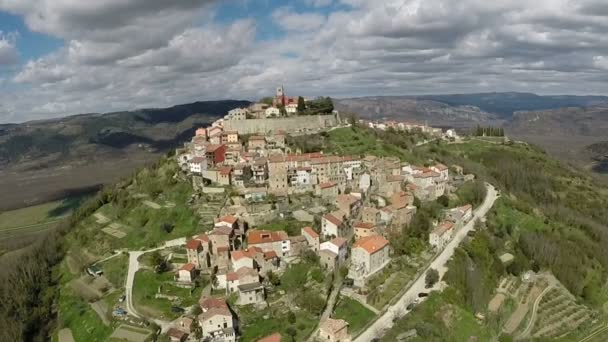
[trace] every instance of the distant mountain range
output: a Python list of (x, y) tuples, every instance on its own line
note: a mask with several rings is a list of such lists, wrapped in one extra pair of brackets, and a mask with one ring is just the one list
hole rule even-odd
[(4, 189), (0, 201), (0, 210), (44, 201), (87, 190), (128, 175), (137, 167), (155, 160), (162, 154), (190, 139), (197, 127), (204, 126), (225, 115), (229, 109), (250, 105), (248, 101), (227, 100), (189, 103), (162, 109), (144, 109), (104, 114), (83, 114), (56, 119), (33, 121), (20, 124), (10, 124), (0, 125), (0, 189)]
[(451, 125), (458, 127), (470, 127), (477, 124), (485, 124), (510, 121), (515, 112), (546, 110), (568, 107), (587, 107), (608, 104), (608, 97), (602, 96), (542, 96), (530, 93), (504, 92), (506, 93), (489, 93), (407, 96), (394, 96), (366, 97), (339, 99), (335, 100), (336, 108), (343, 111), (356, 113), (365, 118), (372, 119), (380, 119), (384, 118), (417, 121), (426, 121), (430, 124), (442, 126)]
[[(57, 119), (0, 125), (0, 189), (12, 195), (0, 197), (0, 210), (40, 202), (93, 188), (128, 175), (136, 168), (157, 159), (159, 155), (181, 144), (192, 136), (195, 129), (225, 115), (228, 110), (249, 105), (248, 101), (225, 100), (190, 103), (161, 109), (144, 109), (104, 114), (83, 114)], [(389, 119), (418, 122), (441, 127), (454, 127), (466, 132), (475, 125), (504, 126), (509, 135), (535, 143), (565, 160), (581, 163), (597, 171), (604, 170), (597, 148), (588, 146), (608, 141), (605, 133), (608, 126), (608, 96), (541, 96), (529, 93), (503, 93), (488, 93), (412, 96), (375, 96), (355, 98), (334, 99), (335, 108), (344, 113), (357, 113), (360, 117), (375, 120)]]

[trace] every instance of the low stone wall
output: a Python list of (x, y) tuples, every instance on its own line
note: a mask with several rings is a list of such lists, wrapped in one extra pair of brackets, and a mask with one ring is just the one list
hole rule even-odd
[(221, 187), (205, 187), (202, 189), (203, 193), (210, 194), (217, 194), (224, 193), (225, 191), (225, 189)]
[(275, 132), (278, 130), (283, 130), (288, 133), (311, 131), (315, 131), (327, 128), (333, 127), (339, 124), (339, 119), (338, 115), (330, 114), (328, 115), (294, 116), (295, 117), (282, 118), (260, 119), (236, 120), (228, 120), (224, 121), (224, 130), (229, 131), (238, 131), (239, 134), (264, 134), (270, 132)]

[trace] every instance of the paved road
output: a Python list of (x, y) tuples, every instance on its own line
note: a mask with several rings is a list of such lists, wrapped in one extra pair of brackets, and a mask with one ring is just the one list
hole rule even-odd
[[(185, 238), (180, 238), (174, 240), (166, 241), (163, 246), (143, 251), (133, 251), (129, 252), (129, 264), (127, 276), (125, 284), (126, 304), (126, 311), (131, 315), (138, 318), (147, 318), (138, 313), (133, 304), (132, 297), (132, 292), (135, 274), (140, 269), (140, 265), (138, 259), (143, 254), (167, 248), (183, 245), (187, 242)], [(160, 326), (163, 332), (169, 329), (170, 322), (160, 320), (152, 319), (156, 324)]]
[[(417, 298), (418, 293), (431, 291), (425, 288), (425, 274), (428, 269), (433, 268), (439, 272), (440, 277), (443, 277), (447, 270), (446, 264), (452, 256), (456, 248), (464, 239), (469, 231), (474, 229), (475, 220), (483, 218), (492, 207), (498, 195), (496, 190), (491, 184), (486, 184), (487, 194), (481, 206), (475, 210), (473, 219), (458, 231), (442, 252), (434, 259), (428, 267), (394, 305), (393, 305), (368, 328), (353, 341), (356, 342), (368, 342), (377, 337), (381, 337), (386, 331), (392, 327), (393, 322), (393, 318), (401, 317), (410, 312), (405, 308)], [(440, 290), (440, 282), (434, 286), (432, 290)]]

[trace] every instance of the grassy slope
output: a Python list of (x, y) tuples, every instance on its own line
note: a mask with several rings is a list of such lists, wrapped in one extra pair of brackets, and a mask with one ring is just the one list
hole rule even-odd
[[(503, 195), (488, 216), (486, 242), (466, 248), (469, 258), (491, 258), (506, 252), (512, 252), (523, 269), (528, 269), (535, 263), (553, 271), (567, 281), (570, 274), (565, 272), (557, 264), (545, 264), (522, 252), (520, 237), (535, 233), (543, 239), (565, 241), (564, 253), (572, 255), (574, 272), (580, 272), (579, 283), (587, 283), (578, 294), (580, 299), (588, 305), (594, 306), (601, 305), (608, 300), (605, 289), (594, 286), (596, 280), (605, 281), (606, 277), (604, 257), (601, 251), (604, 237), (596, 228), (604, 227), (607, 222), (605, 212), (599, 208), (606, 205), (606, 188), (584, 173), (567, 168), (535, 148), (526, 145), (504, 146), (476, 141), (457, 145), (432, 145), (421, 149), (417, 154), (439, 159), (450, 165), (454, 163), (464, 165), (466, 170), (481, 176), (502, 188)], [(495, 322), (481, 323), (473, 318), (471, 305), (481, 307), (486, 304), (464, 299), (467, 294), (450, 287), (446, 292), (433, 296), (404, 319), (398, 321), (385, 340), (394, 340), (396, 335), (413, 328), (418, 329), (424, 340), (442, 340), (442, 336), (453, 336), (453, 341), (467, 341), (470, 336), (479, 336), (481, 341), (500, 334), (500, 325)], [(486, 267), (482, 273), (486, 290), (493, 290), (496, 276), (490, 273), (499, 271)], [(458, 319), (446, 319), (445, 310), (455, 313)], [(456, 267), (453, 258), (449, 267)], [(558, 254), (556, 259), (568, 259)], [(513, 270), (502, 270), (505, 274)], [(484, 268), (478, 264), (476, 268)]]
[(357, 301), (347, 297), (341, 297), (339, 300), (334, 310), (332, 317), (338, 319), (343, 319), (349, 323), (349, 331), (352, 335), (360, 330), (375, 317), (375, 313), (364, 306)]

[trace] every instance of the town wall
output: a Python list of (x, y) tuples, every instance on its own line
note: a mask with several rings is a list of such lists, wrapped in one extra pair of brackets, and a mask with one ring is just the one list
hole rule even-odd
[(224, 131), (238, 131), (239, 134), (264, 134), (270, 132), (275, 132), (278, 130), (283, 130), (288, 133), (293, 133), (311, 131), (315, 131), (336, 126), (339, 124), (339, 115), (332, 114), (328, 115), (299, 116), (284, 118), (255, 119), (241, 120), (228, 120), (224, 121)]

